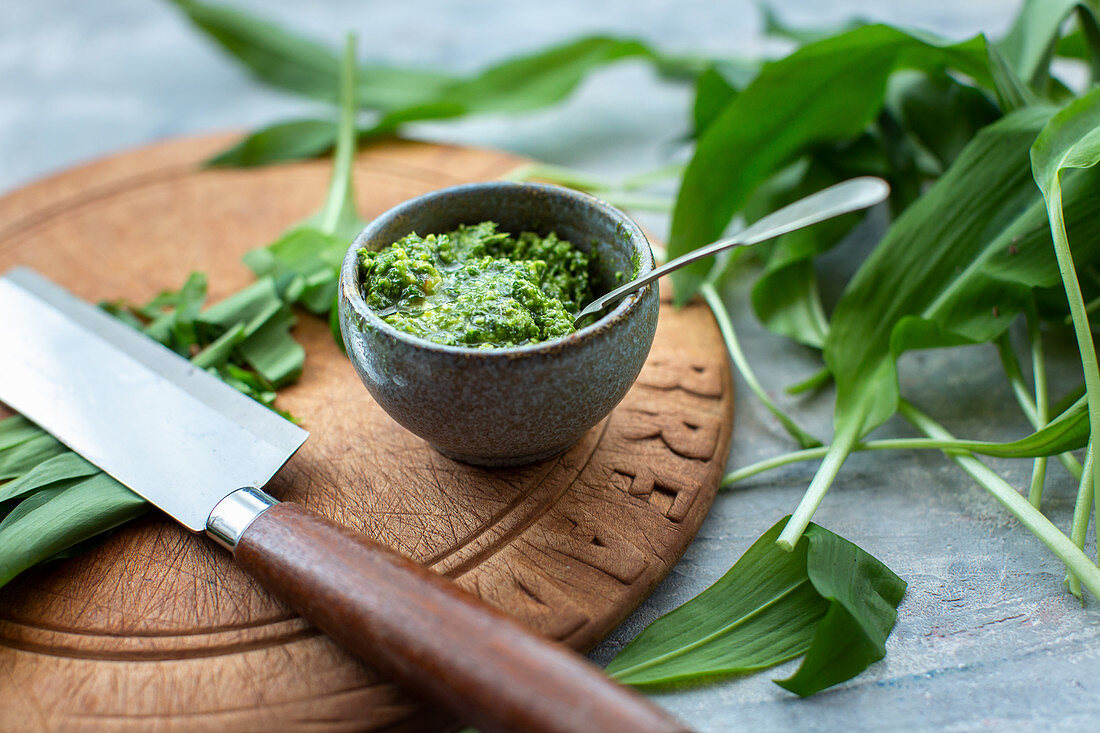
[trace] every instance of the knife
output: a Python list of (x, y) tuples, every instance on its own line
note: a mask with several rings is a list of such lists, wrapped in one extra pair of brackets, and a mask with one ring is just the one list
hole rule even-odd
[(330, 521), (294, 503), (279, 502), (261, 489), (308, 437), (308, 433), (163, 346), (27, 268), (15, 268), (0, 278), (0, 399), (192, 531), (203, 532), (232, 553), (242, 569), (325, 633), (415, 694), (440, 705), (484, 731), (531, 731), (546, 733), (621, 731), (659, 732), (688, 730), (644, 697), (612, 681), (596, 667), (562, 645), (544, 639), (446, 579), (381, 544)]

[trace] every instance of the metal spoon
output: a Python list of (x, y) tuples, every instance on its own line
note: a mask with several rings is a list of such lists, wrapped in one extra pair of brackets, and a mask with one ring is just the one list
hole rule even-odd
[(890, 191), (889, 185), (882, 179), (874, 177), (859, 177), (829, 187), (786, 206), (762, 218), (735, 235), (697, 249), (654, 269), (645, 275), (625, 284), (594, 300), (576, 315), (574, 322), (577, 326), (587, 317), (598, 314), (617, 301), (674, 270), (732, 247), (751, 245), (789, 233), (837, 216), (869, 207), (885, 200)]

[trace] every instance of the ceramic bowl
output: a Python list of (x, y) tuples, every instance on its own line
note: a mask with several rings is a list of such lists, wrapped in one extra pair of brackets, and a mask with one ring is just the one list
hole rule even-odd
[(543, 236), (552, 231), (585, 251), (597, 250), (601, 271), (596, 292), (605, 292), (613, 285), (616, 272), (641, 274), (653, 269), (651, 246), (637, 225), (622, 212), (590, 195), (551, 185), (490, 181), (442, 189), (405, 202), (374, 219), (355, 240), (344, 259), (339, 282), (339, 320), (347, 352), (361, 380), (378, 404), (397, 422), (451, 458), (479, 465), (514, 465), (540, 460), (564, 451), (613, 410), (634, 382), (650, 350), (658, 319), (659, 300), (656, 282), (629, 296), (595, 323), (567, 336), (545, 342), (514, 347), (481, 349), (440, 345), (401, 331), (384, 322), (368, 307), (362, 295), (357, 250), (379, 250), (413, 232), (423, 235), (450, 231), (461, 225), (493, 220), (506, 232), (533, 231)]

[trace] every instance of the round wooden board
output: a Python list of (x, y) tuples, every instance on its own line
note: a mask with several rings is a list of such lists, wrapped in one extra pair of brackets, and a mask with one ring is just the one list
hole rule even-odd
[[(313, 436), (270, 485), (272, 494), (304, 504), (420, 560), (533, 627), (581, 651), (595, 644), (649, 594), (690, 543), (712, 503), (730, 443), (733, 395), (723, 344), (710, 312), (698, 305), (676, 312), (665, 304), (653, 350), (637, 383), (615, 412), (559, 458), (517, 469), (481, 469), (450, 461), (390, 420), (372, 401), (332, 341), (327, 324), (303, 314), (294, 332), (308, 352), (303, 379), (280, 396), (280, 405), (301, 418)], [(0, 716), (3, 730), (429, 730), (453, 727), (454, 722), (407, 696), (275, 602), (234, 566), (228, 554), (155, 513), (113, 533), (95, 552), (33, 571), (0, 591)], [(226, 296), (253, 280), (239, 258), (319, 207), (330, 174), (327, 160), (250, 170), (198, 170), (197, 164), (233, 138), (219, 136), (172, 141), (99, 161), (34, 184), (0, 199), (0, 272), (16, 264), (30, 265), (89, 300), (123, 297), (139, 301), (179, 284), (195, 269), (210, 274), (210, 303)], [(499, 177), (523, 161), (499, 152), (398, 141), (371, 146), (356, 161), (359, 206), (367, 217), (434, 188)]]

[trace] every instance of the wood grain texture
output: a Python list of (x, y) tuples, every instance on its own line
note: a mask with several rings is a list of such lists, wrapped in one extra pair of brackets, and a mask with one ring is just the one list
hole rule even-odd
[[(293, 500), (424, 563), (529, 626), (578, 650), (588, 649), (631, 612), (667, 573), (694, 536), (713, 499), (729, 446), (733, 396), (722, 340), (708, 311), (699, 305), (675, 312), (665, 303), (652, 353), (635, 386), (612, 415), (557, 459), (517, 469), (480, 469), (448, 460), (391, 421), (373, 402), (331, 340), (326, 323), (303, 314), (294, 332), (308, 353), (303, 379), (282, 394), (280, 405), (301, 417), (313, 436), (267, 488), (276, 497)], [(3, 730), (432, 730), (453, 727), (452, 721), (405, 695), (274, 600), (235, 566), (227, 553), (159, 516), (151, 515), (116, 532), (94, 553), (30, 572), (0, 592), (0, 723)], [(193, 269), (210, 273), (211, 303), (252, 282), (239, 257), (320, 207), (329, 174), (327, 161), (311, 161), (255, 170), (198, 170), (196, 164), (232, 138), (182, 139), (115, 156), (41, 181), (0, 198), (0, 269), (29, 264), (90, 301), (121, 296), (139, 301), (180, 284)], [(390, 141), (364, 150), (355, 165), (359, 205), (367, 217), (434, 188), (501, 176), (521, 161), (500, 152)]]

